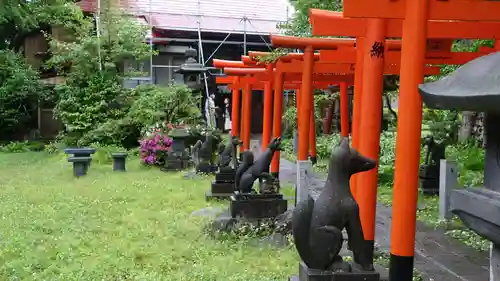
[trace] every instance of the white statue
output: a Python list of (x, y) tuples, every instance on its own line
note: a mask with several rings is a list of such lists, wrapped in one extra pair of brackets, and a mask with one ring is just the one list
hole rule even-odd
[(232, 125), (229, 110), (229, 99), (227, 98), (224, 99), (225, 109), (224, 113), (225, 117), (224, 130), (227, 131), (231, 130), (231, 127)]
[(216, 126), (215, 115), (215, 104), (214, 100), (215, 96), (214, 94), (211, 94), (207, 100), (207, 114), (208, 114), (207, 118), (207, 122), (209, 127), (213, 128)]

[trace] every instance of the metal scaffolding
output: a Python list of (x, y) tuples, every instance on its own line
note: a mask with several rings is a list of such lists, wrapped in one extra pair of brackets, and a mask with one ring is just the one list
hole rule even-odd
[[(132, 78), (133, 80), (147, 82), (152, 84), (156, 83), (155, 78), (155, 69), (162, 68), (177, 69), (181, 65), (170, 65), (154, 64), (153, 53), (155, 43), (165, 41), (187, 43), (197, 43), (199, 54), (199, 62), (205, 66), (214, 56), (217, 52), (224, 44), (243, 45), (243, 52), (246, 56), (249, 46), (267, 46), (271, 51), (271, 45), (257, 29), (250, 19), (246, 15), (240, 19), (238, 24), (243, 23), (243, 41), (234, 41), (226, 40), (237, 31), (238, 25), (231, 30), (219, 31), (227, 34), (223, 40), (212, 40), (202, 39), (202, 29), (201, 22), (203, 15), (201, 8), (201, 1), (197, 0), (197, 12), (189, 15), (198, 17), (196, 30), (198, 38), (194, 39), (167, 37), (155, 37), (153, 31), (155, 27), (153, 24), (153, 15), (182, 15), (177, 13), (163, 12), (153, 11), (153, 1), (149, 0), (146, 14), (144, 10), (128, 10), (131, 14), (140, 15), (147, 19), (148, 33), (147, 39), (151, 53), (149, 60), (149, 76)], [(97, 40), (100, 40), (101, 34), (101, 24), (100, 20), (102, 11), (101, 0), (96, 0), (97, 4), (95, 15)], [(203, 43), (214, 44), (218, 44), (212, 53), (205, 60), (203, 49)], [(247, 35), (256, 35), (260, 36), (262, 42), (247, 42)], [(209, 95), (206, 74), (204, 74), (205, 89), (207, 97)], [(225, 15), (221, 15), (216, 18), (234, 19), (235, 18)], [(183, 30), (185, 29), (172, 27), (173, 30)], [(206, 67), (211, 70), (217, 70), (212, 67)], [(98, 55), (100, 60), (101, 56), (99, 48)], [(217, 69), (221, 74), (221, 70)], [(287, 16), (288, 18), (288, 9)]]
[[(149, 0), (148, 15), (148, 26), (150, 37), (148, 38), (151, 51), (153, 52), (154, 42), (159, 42), (167, 40), (172, 41), (190, 43), (198, 43), (199, 61), (205, 66), (208, 61), (210, 61), (223, 44), (231, 44), (236, 45), (243, 44), (244, 54), (247, 55), (247, 46), (267, 46), (270, 50), (272, 49), (270, 43), (258, 32), (256, 28), (248, 17), (244, 16), (240, 19), (240, 23), (243, 21), (244, 28), (243, 33), (243, 42), (233, 41), (226, 40), (236, 31), (237, 27), (233, 28), (232, 30), (228, 31), (226, 36), (222, 41), (214, 40), (203, 40), (202, 35), (201, 18), (203, 17), (200, 0), (197, 1), (197, 11), (196, 16), (198, 17), (197, 26), (197, 30), (198, 38), (196, 39), (175, 38), (169, 37), (153, 37), (153, 31), (154, 27), (152, 23), (153, 14), (171, 15), (175, 15), (175, 13), (156, 12), (152, 11), (152, 0)], [(181, 65), (155, 65), (153, 62), (153, 55), (150, 56), (150, 74), (149, 78), (152, 84), (154, 81), (154, 69), (159, 68), (179, 68)], [(208, 43), (212, 43), (219, 44), (205, 61), (203, 50), (203, 42)], [(253, 31), (260, 36), (262, 42), (247, 42), (247, 38), (248, 32), (252, 32), (252, 30), (248, 30), (248, 25), (253, 28)], [(206, 72), (204, 75), (206, 96), (209, 96), (208, 89)], [(219, 16), (222, 18), (231, 18), (233, 17)], [(216, 68), (208, 67), (210, 69), (214, 69)]]

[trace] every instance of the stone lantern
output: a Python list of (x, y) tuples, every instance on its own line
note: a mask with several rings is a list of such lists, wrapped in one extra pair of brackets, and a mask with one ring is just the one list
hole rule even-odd
[[(200, 74), (204, 74), (209, 70), (200, 63), (194, 58), (197, 56), (197, 51), (191, 48), (190, 48), (185, 51), (186, 60), (185, 63), (181, 65), (179, 69), (175, 70), (176, 73), (183, 74), (184, 78), (184, 84), (188, 86), (192, 90), (194, 94), (204, 91), (204, 83), (201, 83)], [(207, 120), (214, 120), (214, 112), (213, 105), (208, 108), (208, 115)], [(215, 122), (208, 122), (211, 126), (215, 126)], [(213, 98), (207, 97), (210, 101), (211, 100), (213, 104)], [(207, 79), (206, 76), (203, 78)]]
[(203, 87), (203, 83), (200, 82), (200, 74), (206, 73), (209, 70), (195, 59), (197, 55), (197, 50), (190, 48), (185, 51), (186, 60), (185, 63), (181, 65), (179, 69), (175, 70), (176, 73), (184, 74), (184, 83), (190, 88), (194, 91), (200, 91)]
[(490, 271), (491, 281), (500, 280), (500, 138), (500, 90), (500, 51), (489, 55), (478, 58), (464, 65), (444, 79), (420, 85), (419, 90), (423, 101), (428, 107), (438, 109), (452, 109), (466, 111), (485, 112), (486, 116), (485, 125), (486, 137), (484, 181), (484, 187), (472, 187), (452, 190), (450, 198), (450, 210), (460, 218), (465, 225), (484, 238), (492, 242), (490, 257)]

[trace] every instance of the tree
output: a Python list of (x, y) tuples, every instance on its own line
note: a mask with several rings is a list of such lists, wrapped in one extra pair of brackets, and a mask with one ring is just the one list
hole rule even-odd
[(295, 12), (290, 22), (286, 23), (280, 27), (285, 30), (286, 35), (301, 36), (311, 36), (311, 26), (309, 22), (309, 9), (313, 8), (336, 11), (342, 11), (342, 4), (341, 0), (292, 0), (291, 2), (295, 9)]
[(55, 25), (64, 26), (68, 28), (78, 27), (80, 22), (83, 18), (80, 8), (73, 3), (73, 1), (67, 0), (3, 0), (3, 6), (0, 10), (0, 49), (10, 49), (15, 51), (19, 51), (23, 45), (25, 38), (30, 35), (41, 30), (48, 31), (50, 27)]
[[(123, 67), (126, 60), (141, 60), (151, 55), (151, 51), (145, 40), (147, 29), (134, 19), (108, 6), (101, 15), (100, 36), (96, 36), (96, 31), (92, 19), (88, 18), (81, 21), (79, 26), (75, 28), (74, 41), (70, 42), (65, 42), (52, 38), (50, 42), (50, 51), (52, 56), (48, 64), (57, 66), (61, 74), (66, 76), (66, 81), (55, 88), (58, 98), (54, 112), (58, 119), (62, 121), (65, 127), (65, 135), (68, 144), (74, 144), (81, 139), (96, 139), (100, 136), (84, 137), (88, 133), (93, 132), (104, 124), (108, 124), (113, 120), (119, 120), (124, 117), (134, 99), (133, 92), (123, 86), (123, 79), (128, 75)], [(64, 66), (70, 65), (68, 70), (64, 72)], [(107, 130), (98, 130), (102, 132)]]
[(39, 77), (36, 71), (26, 64), (22, 56), (10, 50), (0, 50), (0, 136), (4, 139), (12, 139), (12, 134), (19, 133), (27, 133), (20, 130), (27, 130), (27, 126), (39, 97), (43, 97), (46, 89), (39, 81)]

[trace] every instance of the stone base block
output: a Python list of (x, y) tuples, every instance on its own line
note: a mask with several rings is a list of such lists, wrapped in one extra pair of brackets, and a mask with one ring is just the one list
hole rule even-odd
[(211, 184), (211, 192), (214, 193), (220, 193), (229, 194), (229, 196), (233, 195), (235, 186), (234, 182), (223, 182), (213, 181)]
[(162, 169), (164, 171), (179, 171), (190, 168), (189, 167), (189, 162), (188, 160), (176, 159), (167, 159), (165, 165)]
[(205, 197), (206, 201), (213, 199), (222, 200), (226, 199), (230, 199), (230, 197), (234, 194), (232, 193), (214, 193), (210, 191), (208, 191), (207, 193), (206, 191)]
[(209, 163), (199, 163), (196, 168), (196, 172), (198, 173), (205, 174), (212, 174), (216, 172), (218, 168), (216, 168), (218, 167)]
[(231, 217), (235, 218), (239, 217), (249, 219), (255, 219), (272, 218), (284, 213), (287, 211), (287, 200), (283, 199), (283, 194), (275, 193), (277, 194), (236, 194), (230, 197), (230, 209)]
[(439, 195), (439, 178), (421, 178), (419, 179), (420, 187), (424, 195), (429, 195), (427, 196), (435, 195)]
[(295, 281), (380, 281), (380, 275), (377, 271), (369, 272), (339, 272), (327, 271), (312, 269), (308, 268), (302, 261), (299, 266), (299, 276), (294, 276), (289, 279)]
[(225, 170), (221, 170), (215, 174), (215, 178), (217, 182), (234, 182), (235, 178), (235, 170), (233, 169), (223, 169)]

